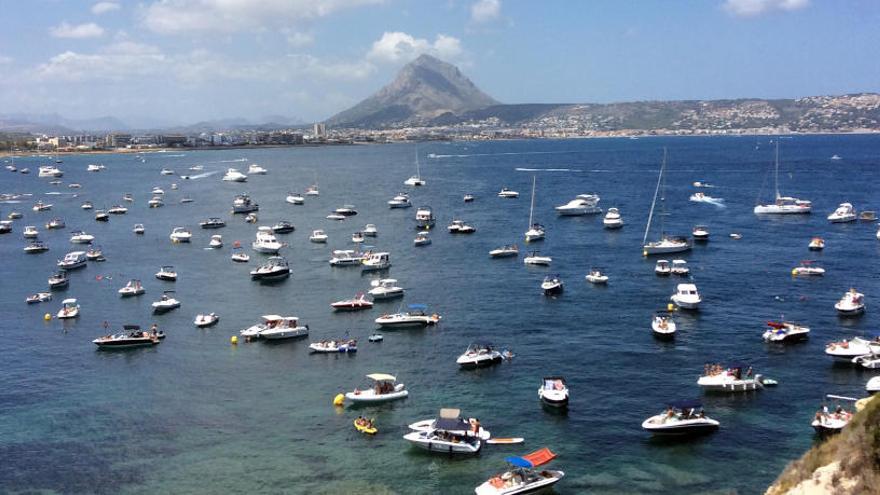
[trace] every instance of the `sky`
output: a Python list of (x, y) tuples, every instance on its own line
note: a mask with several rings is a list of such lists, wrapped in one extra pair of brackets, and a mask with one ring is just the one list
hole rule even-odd
[(311, 122), (324, 119), (362, 100), (390, 81), (401, 66), (425, 52), (455, 64), (484, 91), (503, 103), (566, 103), (680, 99), (777, 98), (880, 91), (880, 0), (183, 0), (0, 0), (3, 21), (0, 38), (0, 113), (59, 114), (69, 118), (117, 117), (132, 126), (178, 125), (213, 119), (244, 118), (258, 123), (268, 116), (283, 116)]

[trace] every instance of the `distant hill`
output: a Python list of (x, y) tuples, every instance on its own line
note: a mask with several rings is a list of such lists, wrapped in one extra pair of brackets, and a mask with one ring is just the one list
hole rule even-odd
[(355, 106), (332, 117), (325, 122), (329, 125), (339, 127), (355, 127), (374, 128), (409, 122), (427, 122), (442, 115), (451, 114), (455, 115), (498, 104), (498, 102), (480, 90), (454, 66), (429, 55), (422, 55), (400, 70), (395, 80)]
[(0, 115), (0, 130), (24, 132), (42, 132), (54, 134), (72, 134), (82, 132), (103, 132), (128, 129), (127, 125), (119, 119), (109, 116), (87, 119), (70, 119), (57, 114), (17, 114)]

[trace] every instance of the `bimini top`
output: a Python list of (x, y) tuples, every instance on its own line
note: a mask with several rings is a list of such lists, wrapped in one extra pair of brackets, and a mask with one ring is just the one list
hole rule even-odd
[(670, 406), (674, 408), (683, 410), (688, 409), (697, 409), (702, 407), (702, 403), (697, 400), (689, 399), (675, 401), (670, 403)]
[(434, 429), (450, 432), (468, 431), (471, 427), (470, 423), (460, 418), (437, 418), (434, 423)]
[(425, 310), (427, 309), (427, 305), (423, 304), (409, 304), (408, 307), (409, 309), (418, 310)]
[(140, 326), (138, 325), (123, 325), (123, 329), (127, 331), (135, 331), (140, 330)]
[(369, 378), (375, 381), (389, 381), (393, 382), (396, 381), (396, 377), (392, 375), (383, 373), (374, 373), (366, 375), (368, 379)]
[(549, 449), (545, 447), (537, 451), (520, 457), (516, 456), (513, 456), (505, 458), (506, 462), (516, 467), (529, 468), (540, 466), (547, 463), (556, 458), (556, 454), (552, 453)]

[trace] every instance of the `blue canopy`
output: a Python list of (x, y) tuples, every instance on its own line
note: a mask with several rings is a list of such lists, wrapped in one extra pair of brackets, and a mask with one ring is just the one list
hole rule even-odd
[(526, 459), (518, 456), (513, 456), (505, 458), (506, 462), (516, 467), (525, 468), (530, 468), (534, 467), (532, 463)]
[(673, 401), (670, 405), (675, 408), (680, 409), (694, 409), (702, 407), (702, 404), (697, 400), (689, 399), (684, 400)]
[(427, 309), (427, 305), (423, 304), (410, 304), (408, 305), (409, 309), (418, 309), (425, 310)]

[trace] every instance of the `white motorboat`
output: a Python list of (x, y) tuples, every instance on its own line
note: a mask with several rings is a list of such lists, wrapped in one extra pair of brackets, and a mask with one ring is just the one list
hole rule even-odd
[(250, 164), (247, 172), (248, 174), (259, 175), (263, 175), (267, 174), (268, 170), (259, 165), (255, 163), (251, 163), (253, 164)]
[(180, 307), (181, 303), (171, 295), (175, 291), (163, 291), (163, 294), (159, 300), (152, 303), (152, 306), (154, 313), (165, 313)]
[(779, 139), (776, 140), (775, 164), (774, 182), (775, 186), (775, 202), (766, 204), (759, 204), (754, 207), (754, 214), (807, 214), (811, 212), (811, 202), (807, 200), (802, 200), (794, 197), (782, 196), (779, 191)]
[(401, 297), (405, 294), (405, 289), (401, 287), (397, 286), (397, 279), (384, 279), (374, 280), (370, 283), (372, 288), (367, 292), (375, 300), (386, 300)]
[(827, 218), (831, 223), (843, 223), (854, 222), (857, 217), (855, 209), (851, 203), (841, 203), (835, 211), (830, 214)]
[(860, 293), (853, 288), (846, 292), (840, 300), (835, 304), (835, 308), (841, 316), (849, 316), (862, 314), (865, 310), (864, 294)]
[(169, 265), (164, 265), (160, 267), (160, 269), (155, 275), (156, 279), (167, 281), (177, 281), (177, 273), (173, 266)]
[(763, 338), (765, 342), (780, 343), (786, 343), (805, 340), (809, 337), (810, 328), (790, 322), (782, 321), (783, 322), (769, 321), (767, 324), (769, 328), (763, 333)]
[(10, 220), (4, 220), (0, 221), (0, 234), (7, 234), (12, 232), (13, 224), (14, 223)]
[(328, 237), (324, 230), (319, 229), (313, 231), (308, 240), (313, 243), (327, 243)]
[(662, 276), (671, 275), (671, 266), (668, 260), (662, 259), (656, 261), (654, 272), (658, 275)]
[(46, 227), (48, 230), (65, 228), (66, 225), (64, 221), (60, 218), (55, 218), (46, 223)]
[(289, 192), (285, 199), (287, 203), (296, 205), (300, 205), (304, 204), (305, 199), (303, 195), (299, 193), (293, 192)]
[(368, 340), (370, 342), (376, 343), (384, 341), (384, 337), (381, 333), (374, 332), (369, 335)]
[(830, 412), (827, 407), (824, 407), (817, 412), (811, 424), (816, 433), (822, 436), (840, 433), (848, 424), (853, 417), (853, 413), (845, 410), (838, 405), (834, 412)]
[(737, 392), (757, 390), (763, 388), (762, 375), (758, 374), (752, 376), (752, 371), (751, 367), (739, 364), (734, 364), (725, 368), (719, 365), (712, 366), (707, 365), (703, 376), (699, 377), (697, 384), (706, 391), (727, 392)]
[(114, 205), (106, 211), (108, 214), (117, 215), (126, 214), (128, 210), (127, 208), (121, 205)]
[(590, 272), (585, 276), (585, 280), (593, 284), (607, 284), (609, 277), (601, 272), (601, 270), (597, 268), (591, 268)]
[(285, 317), (277, 315), (264, 315), (261, 322), (240, 331), (240, 335), (248, 339), (260, 338), (262, 332), (285, 324)]
[(803, 260), (799, 266), (792, 269), (792, 275), (797, 276), (823, 276), (825, 273), (825, 269), (821, 267), (814, 265), (812, 260)]
[(93, 209), (93, 203), (90, 201), (86, 201), (81, 204), (81, 209), (85, 210), (89, 210)]
[(278, 256), (272, 256), (265, 263), (250, 272), (251, 280), (267, 281), (283, 279), (289, 277), (291, 271), (287, 261), (285, 258)]
[(576, 198), (563, 205), (554, 207), (555, 209), (560, 216), (580, 216), (590, 214), (598, 214), (602, 212), (602, 209), (597, 206), (599, 199), (598, 195), (588, 194), (577, 195)]
[(661, 338), (672, 338), (676, 332), (677, 326), (670, 312), (666, 311), (659, 311), (654, 314), (652, 321), (652, 331), (655, 336)]
[(59, 319), (70, 319), (77, 318), (79, 315), (80, 307), (75, 298), (70, 298), (62, 301), (62, 305), (61, 309), (57, 312), (56, 317)]
[(148, 207), (151, 208), (158, 208), (164, 206), (164, 202), (160, 196), (154, 196), (149, 200), (148, 201)]
[[(681, 252), (690, 250), (692, 246), (690, 239), (672, 236), (667, 235), (664, 230), (664, 220), (666, 216), (665, 207), (665, 177), (667, 153), (664, 147), (664, 154), (656, 188), (651, 207), (642, 244), (644, 256), (669, 253)], [(658, 196), (660, 199), (661, 206), (660, 221), (660, 229), (661, 235), (658, 241), (647, 242)]]
[(460, 411), (457, 409), (445, 408), (440, 410), (440, 417), (433, 421), (431, 428), (411, 431), (403, 436), (405, 440), (409, 441), (412, 445), (430, 452), (448, 455), (473, 455), (479, 453), (483, 444), (479, 435), (473, 431), (473, 424), (459, 417)]
[(333, 212), (329, 213), (325, 218), (331, 220), (342, 221), (346, 219), (346, 216)]
[(168, 176), (173, 175), (176, 173), (171, 169), (166, 168), (162, 168), (160, 171), (160, 175)]
[(89, 164), (87, 167), (87, 171), (90, 172), (99, 172), (104, 170), (105, 166), (101, 164)]
[(606, 214), (603, 219), (603, 224), (604, 228), (609, 229), (616, 229), (621, 228), (624, 224), (618, 208), (611, 207), (613, 208), (609, 208)]
[(548, 266), (552, 263), (552, 258), (548, 256), (541, 256), (538, 251), (532, 251), (529, 255), (523, 258), (524, 264), (529, 265), (533, 265)]
[(497, 258), (516, 257), (519, 253), (517, 245), (506, 245), (498, 248), (494, 249), (489, 252), (489, 256), (492, 258)]
[(269, 321), (266, 322), (266, 327), (259, 332), (259, 337), (269, 340), (279, 340), (306, 337), (309, 333), (309, 329), (308, 325), (300, 325), (298, 317), (292, 316), (283, 317), (279, 320)]
[(866, 390), (869, 394), (873, 394), (880, 393), (880, 376), (875, 376), (869, 380), (866, 384)]
[(337, 311), (345, 311), (350, 312), (371, 309), (373, 306), (373, 302), (366, 298), (365, 294), (361, 293), (357, 293), (352, 299), (342, 300), (331, 303), (331, 308)]
[(689, 239), (680, 237), (664, 235), (659, 241), (655, 241), (643, 244), (643, 255), (666, 254), (687, 251), (691, 249), (692, 245)]
[(344, 216), (345, 217), (354, 216), (358, 214), (357, 210), (356, 210), (354, 205), (343, 205), (343, 206), (335, 209), (334, 212), (335, 214)]
[(135, 224), (132, 229), (133, 233), (139, 235), (143, 235), (145, 232), (145, 228), (143, 224)]
[(202, 229), (214, 229), (221, 228), (226, 226), (225, 221), (219, 218), (215, 217), (211, 217), (207, 219), (200, 222), (199, 224)]
[(686, 260), (677, 259), (672, 261), (672, 265), (670, 270), (672, 274), (682, 276), (687, 276), (690, 271)]
[(490, 366), (503, 362), (502, 353), (495, 349), (491, 343), (485, 342), (476, 342), (469, 345), (465, 352), (458, 357), (456, 362), (461, 368), (468, 369)]
[(695, 241), (700, 242), (705, 242), (709, 240), (710, 234), (707, 226), (703, 225), (698, 225), (693, 228), (692, 232), (692, 236)]
[(71, 270), (81, 268), (86, 266), (87, 259), (85, 251), (74, 251), (66, 254), (65, 257), (57, 262), (57, 267), (67, 270)]
[(256, 239), (252, 243), (252, 249), (258, 253), (269, 254), (278, 254), (279, 250), (286, 245), (278, 241), (274, 234), (273, 229), (267, 226), (259, 226), (256, 235)]
[(100, 209), (95, 211), (95, 220), (101, 222), (108, 222), (110, 218), (108, 213), (104, 210)]
[(418, 187), (426, 185), (426, 181), (420, 176), (420, 166), (418, 153), (418, 149), (416, 149), (415, 154), (416, 174), (407, 179), (404, 183), (405, 185), (410, 186)]
[(51, 209), (53, 205), (51, 204), (44, 203), (42, 200), (38, 200), (34, 205), (32, 208), (33, 211), (38, 212), (47, 211)]
[(383, 402), (405, 398), (409, 395), (404, 384), (396, 383), (396, 377), (390, 374), (378, 373), (368, 374), (366, 377), (373, 381), (373, 385), (362, 390), (356, 388), (354, 391), (345, 393), (344, 397), (352, 402), (366, 404)]
[(42, 178), (53, 177), (62, 177), (64, 173), (60, 169), (53, 165), (47, 165), (43, 166), (40, 166), (38, 170), (38, 177)]
[(164, 196), (165, 193), (164, 190), (157, 186), (156, 186), (152, 188), (151, 193), (154, 196)]
[(218, 323), (220, 318), (218, 315), (212, 312), (207, 314), (199, 314), (195, 317), (194, 321), (194, 325), (199, 328), (204, 328), (212, 326)]
[(209, 248), (216, 249), (222, 248), (223, 244), (222, 237), (222, 235), (217, 234), (219, 235), (212, 235), (209, 244)]
[(880, 369), (880, 353), (874, 353), (868, 354), (862, 356), (858, 356), (851, 359), (851, 363), (855, 364), (867, 369)]
[[(470, 434), (484, 441), (492, 439), (491, 432), (484, 428), (478, 419), (472, 417), (465, 420), (469, 425), (468, 429)], [(413, 431), (420, 431), (425, 432), (437, 429), (437, 422), (439, 418), (430, 418), (421, 420), (409, 424), (408, 428)], [(450, 409), (444, 413), (445, 409), (441, 409), (440, 417), (460, 418), (461, 414), (460, 410), (456, 409)]]
[(820, 237), (813, 237), (808, 245), (809, 250), (816, 251), (824, 249), (825, 245), (825, 240)]
[(825, 354), (839, 361), (851, 363), (854, 358), (867, 355), (880, 354), (880, 337), (873, 340), (867, 340), (860, 337), (855, 337), (849, 340), (845, 339), (840, 341), (832, 342), (826, 345)]
[(415, 217), (416, 221), (416, 228), (422, 230), (429, 230), (434, 227), (435, 223), (435, 219), (433, 215), (432, 209), (428, 206), (422, 206), (417, 209)]
[(414, 238), (413, 242), (414, 246), (425, 246), (431, 244), (432, 241), (429, 235), (429, 231), (421, 231), (416, 234), (415, 240)]
[(317, 181), (315, 181), (315, 183), (306, 188), (305, 193), (306, 196), (318, 196), (320, 195), (317, 183)]
[[(249, 261), (249, 255), (245, 253), (242, 249), (240, 245), (235, 245), (232, 252), (231, 257), (232, 262), (245, 263)], [(235, 244), (238, 244), (237, 240)]]
[(92, 341), (100, 350), (108, 350), (127, 349), (139, 347), (147, 347), (159, 344), (165, 333), (154, 329), (150, 332), (142, 331), (138, 325), (123, 325), (123, 332), (104, 336), (97, 338)]
[(646, 419), (642, 424), (642, 428), (656, 435), (689, 435), (702, 434), (717, 430), (720, 425), (718, 421), (705, 416), (702, 406), (698, 401), (686, 400), (671, 403), (665, 412)]
[(127, 202), (133, 203), (134, 202), (134, 198), (132, 194), (133, 193), (124, 193), (122, 197), (123, 200)]
[(435, 313), (430, 315), (426, 312), (427, 307), (422, 304), (409, 304), (409, 311), (404, 313), (386, 314), (376, 318), (375, 323), (383, 327), (399, 328), (408, 327), (423, 327), (436, 324), (440, 322), (441, 316)]
[(558, 275), (554, 275), (550, 276), (546, 276), (541, 284), (541, 288), (545, 296), (546, 295), (554, 295), (561, 294), (564, 289), (564, 283)]
[(329, 339), (316, 342), (310, 343), (309, 348), (312, 353), (353, 353), (357, 352), (357, 341), (353, 339)]
[(362, 271), (366, 272), (371, 271), (377, 271), (386, 270), (391, 268), (390, 253), (386, 252), (374, 252), (362, 260)]
[(533, 183), (530, 206), (528, 229), (525, 233), (525, 242), (531, 242), (544, 239), (545, 235), (545, 229), (541, 224), (533, 221), (533, 216), (536, 182), (536, 176), (533, 176)]
[(225, 174), (222, 178), (223, 181), (238, 182), (246, 182), (248, 177), (244, 174), (234, 168), (229, 168)]
[(52, 300), (52, 292), (39, 292), (26, 297), (26, 304), (34, 304), (47, 301)]
[(259, 211), (259, 205), (251, 200), (248, 194), (240, 194), (235, 196), (232, 206), (233, 206), (233, 213), (236, 214), (249, 213)]
[(363, 232), (361, 231), (356, 231), (356, 232), (352, 234), (351, 240), (352, 242), (357, 244), (362, 243), (365, 241), (365, 237)]
[(192, 234), (190, 230), (183, 227), (174, 227), (169, 237), (173, 243), (189, 243), (192, 237)]
[(39, 232), (36, 226), (25, 226), (22, 233), (23, 237), (27, 239), (31, 239), (39, 237)]
[(339, 267), (360, 266), (363, 264), (364, 258), (364, 254), (355, 250), (334, 250), (328, 263), (332, 266)]
[(548, 376), (543, 378), (542, 383), (538, 390), (538, 396), (543, 404), (553, 407), (567, 407), (569, 402), (569, 391), (565, 379), (561, 376)]
[(506, 187), (502, 187), (501, 191), (496, 195), (501, 198), (512, 199), (518, 198), (519, 194), (517, 191), (515, 191), (511, 190)]
[(476, 232), (476, 228), (473, 226), (463, 221), (464, 220), (454, 219), (447, 228), (449, 233), (456, 234), (470, 234)]
[(472, 202), (475, 200), (475, 196), (472, 194), (465, 194), (463, 197), (463, 201), (466, 203)]
[(33, 240), (26, 245), (23, 249), (23, 252), (30, 254), (36, 254), (48, 251), (49, 249), (48, 245), (41, 241), (37, 240)]
[(103, 255), (102, 248), (99, 246), (90, 246), (86, 252), (86, 256), (87, 260), (91, 261), (102, 262), (107, 260)]
[(389, 208), (393, 209), (404, 208), (408, 208), (412, 206), (409, 195), (405, 193), (398, 193), (396, 196), (387, 202)]
[(59, 289), (65, 287), (69, 285), (69, 277), (66, 270), (62, 269), (52, 275), (48, 279), (48, 285), (50, 290), (55, 289)]
[(137, 296), (141, 295), (145, 293), (145, 289), (142, 284), (140, 280), (134, 279), (130, 279), (126, 285), (118, 290), (118, 294), (122, 297), (130, 297)]
[(698, 292), (695, 284), (689, 283), (682, 284), (678, 284), (676, 293), (669, 298), (679, 307), (685, 309), (695, 310), (697, 309), (702, 300)]
[(725, 199), (709, 196), (708, 194), (701, 192), (696, 192), (690, 196), (689, 200), (692, 202), (701, 202), (713, 204), (718, 205), (723, 205)]
[(693, 187), (700, 188), (714, 188), (715, 186), (705, 181), (696, 181), (692, 183)]
[(23, 217), (23, 214), (19, 211), (13, 210), (8, 214), (7, 219), (12, 220), (19, 219)]
[(366, 224), (362, 232), (364, 236), (373, 237), (377, 237), (378, 235), (378, 230), (375, 224)]
[(477, 495), (516, 495), (536, 493), (548, 490), (565, 476), (564, 471), (543, 469), (537, 470), (536, 468), (549, 462), (557, 456), (548, 449), (544, 448), (537, 451), (521, 457), (509, 457), (505, 459), (509, 466), (506, 471), (497, 474), (474, 489)]

